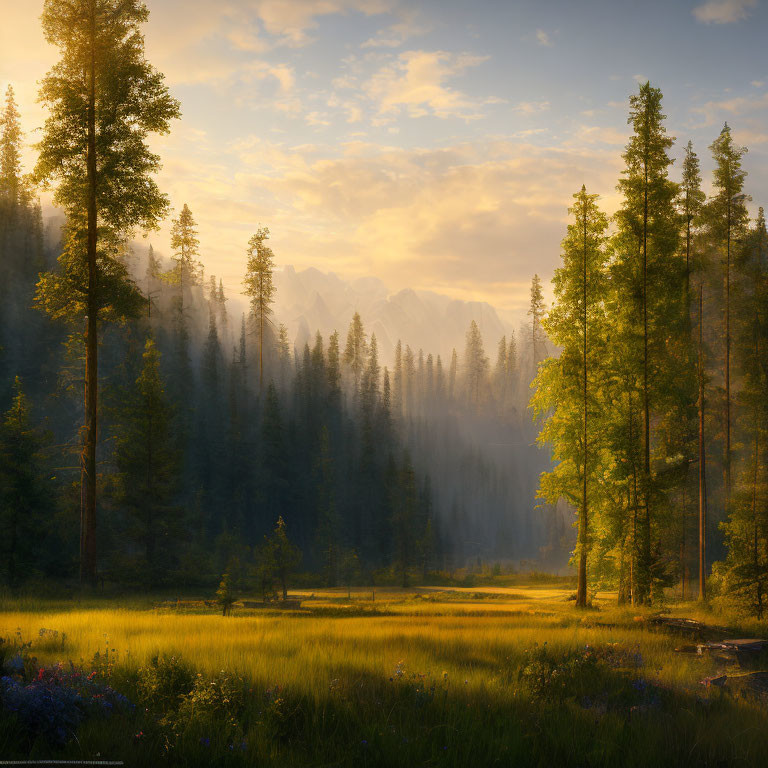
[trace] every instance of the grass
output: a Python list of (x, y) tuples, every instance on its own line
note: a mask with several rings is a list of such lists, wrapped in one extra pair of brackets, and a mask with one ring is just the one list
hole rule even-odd
[[(178, 715), (171, 723), (152, 702), (118, 721), (86, 723), (58, 756), (121, 759), (130, 765), (169, 765), (414, 766), (517, 765), (521, 766), (762, 765), (768, 752), (768, 709), (759, 701), (737, 699), (698, 682), (720, 670), (713, 658), (675, 653), (681, 638), (651, 630), (638, 610), (614, 608), (609, 594), (597, 596), (597, 610), (578, 612), (566, 598), (571, 588), (537, 585), (413, 591), (377, 589), (375, 603), (369, 591), (302, 590), (306, 599), (301, 611), (238, 610), (226, 619), (204, 605), (175, 607), (144, 597), (108, 603), (95, 599), (66, 604), (4, 601), (0, 606), (0, 635), (30, 639), (38, 665), (69, 659), (89, 669), (96, 653), (102, 666), (107, 652), (112, 685), (139, 702), (142, 677), (153, 657), (176, 656), (207, 680), (232, 680), (243, 689), (243, 703), (231, 706), (236, 728), (224, 722), (226, 713)], [(732, 626), (736, 636), (766, 636), (767, 627), (726, 616), (714, 616), (692, 604), (674, 606), (674, 614)], [(39, 741), (17, 738), (0, 724), (0, 758), (21, 753), (51, 757), (51, 748)], [(39, 636), (40, 628), (56, 630), (58, 635)]]

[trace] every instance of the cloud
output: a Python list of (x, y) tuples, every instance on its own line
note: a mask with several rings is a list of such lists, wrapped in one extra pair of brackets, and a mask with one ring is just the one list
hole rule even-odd
[(465, 53), (455, 54), (444, 51), (431, 51), (417, 50), (401, 53), (395, 61), (379, 69), (363, 86), (366, 96), (376, 104), (379, 115), (385, 118), (379, 122), (386, 122), (387, 118), (403, 111), (412, 117), (420, 117), (431, 114), (441, 118), (458, 117), (469, 119), (478, 116), (477, 104), (463, 93), (447, 84), (448, 81), (463, 74), (468, 68), (477, 66), (489, 58)]
[(330, 121), (327, 119), (328, 115), (326, 113), (322, 113), (318, 111), (311, 111), (305, 117), (305, 121), (309, 126), (322, 127), (331, 125)]
[(613, 147), (624, 146), (628, 139), (628, 134), (617, 130), (608, 126), (589, 125), (580, 125), (575, 132), (573, 138), (569, 139), (564, 142), (565, 146), (594, 145), (600, 145), (606, 147)]
[(361, 49), (394, 48), (402, 46), (406, 40), (425, 34), (430, 27), (418, 18), (417, 11), (413, 9), (407, 10), (400, 8), (399, 15), (404, 16), (403, 20), (380, 30), (376, 35), (368, 39), (361, 44)]
[(515, 106), (515, 110), (525, 115), (534, 115), (546, 111), (550, 109), (550, 103), (547, 101), (537, 101), (533, 102), (520, 102)]
[(552, 47), (553, 43), (549, 34), (545, 31), (539, 28), (536, 32), (536, 37), (537, 41), (540, 46), (548, 47)]
[(738, 97), (717, 101), (713, 100), (692, 108), (692, 112), (704, 115), (705, 119), (705, 125), (711, 125), (719, 122), (728, 116), (742, 116), (768, 109), (768, 92), (759, 95), (744, 97)]
[[(348, 277), (377, 275), (395, 290), (408, 287), (440, 290), (461, 298), (489, 300), (514, 312), (524, 305), (533, 262), (544, 278), (557, 266), (570, 197), (585, 181), (591, 191), (607, 193), (602, 203), (610, 213), (615, 206), (615, 180), (621, 160), (613, 150), (584, 145), (561, 148), (534, 146), (523, 140), (502, 139), (462, 143), (444, 148), (402, 149), (356, 141), (343, 144), (289, 146), (254, 136), (223, 147), (203, 136), (182, 136), (178, 140), (168, 137), (162, 151), (165, 162), (161, 182), (178, 208), (186, 199), (200, 224), (201, 247), (208, 270), (223, 277), (227, 286), (237, 290), (242, 278), (244, 246), (252, 229), (260, 223), (269, 224), (278, 263), (334, 271)], [(167, 233), (152, 241), (162, 252)]]
[(243, 71), (244, 75), (243, 78), (246, 82), (249, 80), (261, 80), (269, 78), (273, 78), (279, 85), (280, 90), (284, 93), (289, 93), (293, 91), (295, 84), (295, 75), (293, 67), (283, 64), (271, 65), (265, 62), (257, 61), (244, 66)]
[(726, 24), (739, 22), (747, 18), (750, 11), (757, 6), (757, 0), (712, 0), (694, 8), (692, 12), (697, 21), (708, 24)]

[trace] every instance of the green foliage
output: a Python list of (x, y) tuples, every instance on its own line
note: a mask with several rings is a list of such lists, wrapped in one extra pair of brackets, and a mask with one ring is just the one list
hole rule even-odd
[(39, 571), (43, 563), (44, 542), (47, 532), (46, 520), (55, 502), (49, 474), (45, 470), (43, 451), (47, 437), (31, 423), (28, 403), (18, 376), (15, 381), (13, 403), (0, 424), (0, 576), (11, 589), (17, 589), (22, 581)]
[(190, 666), (177, 656), (159, 655), (152, 657), (149, 664), (138, 669), (136, 686), (140, 703), (151, 710), (159, 712), (168, 712), (177, 708), (182, 698), (191, 691), (195, 677), (193, 671)]
[(222, 608), (223, 616), (229, 615), (232, 606), (237, 599), (235, 588), (234, 579), (227, 570), (223, 575), (216, 593), (217, 601)]
[(579, 535), (577, 549), (580, 560), (579, 604), (583, 606), (586, 600), (586, 560), (589, 548), (588, 514), (596, 517), (598, 526), (604, 525), (606, 498), (601, 470), (606, 460), (604, 437), (606, 415), (604, 393), (607, 326), (605, 308), (609, 287), (605, 251), (607, 218), (597, 207), (597, 195), (589, 195), (583, 185), (570, 212), (574, 219), (563, 242), (563, 266), (557, 270), (553, 279), (555, 302), (544, 323), (549, 338), (561, 348), (560, 356), (544, 361), (533, 385), (535, 391), (532, 401), (535, 415), (545, 422), (538, 439), (543, 444), (552, 445), (555, 468), (541, 477), (540, 494), (553, 505), (562, 497), (579, 511)]
[(182, 696), (177, 711), (169, 713), (166, 718), (177, 738), (193, 742), (203, 739), (214, 740), (220, 748), (227, 744), (238, 743), (242, 740), (242, 730), (241, 717), (243, 712), (245, 683), (239, 676), (223, 671), (211, 678), (199, 673), (194, 678), (191, 690)]
[(129, 515), (128, 534), (142, 552), (143, 581), (151, 587), (163, 581), (173, 567), (182, 537), (181, 512), (174, 499), (180, 482), (180, 462), (173, 435), (173, 410), (167, 399), (160, 369), (160, 354), (153, 339), (149, 337), (146, 341), (142, 358), (144, 367), (117, 414), (115, 456), (116, 469), (114, 501)]
[[(168, 133), (170, 121), (179, 116), (179, 106), (166, 89), (162, 76), (144, 59), (141, 26), (148, 18), (147, 8), (137, 0), (96, 0), (90, 6), (83, 1), (46, 0), (41, 21), (47, 41), (61, 50), (62, 57), (40, 84), (40, 99), (49, 111), (38, 153), (34, 178), (45, 185), (56, 182), (55, 201), (67, 214), (66, 234), (58, 272), (43, 274), (38, 287), (38, 305), (54, 318), (76, 318), (85, 315), (88, 295), (95, 296), (98, 311), (106, 320), (119, 320), (136, 313), (142, 302), (121, 259), (125, 244), (137, 228), (153, 229), (166, 212), (169, 201), (159, 190), (151, 175), (160, 168), (160, 158), (146, 147), (147, 137), (154, 133)], [(95, 64), (94, 101), (97, 168), (99, 172), (94, 193), (99, 224), (96, 285), (89, 287), (86, 255), (87, 205), (89, 190), (87, 166), (89, 84), (87, 63), (93, 54)]]

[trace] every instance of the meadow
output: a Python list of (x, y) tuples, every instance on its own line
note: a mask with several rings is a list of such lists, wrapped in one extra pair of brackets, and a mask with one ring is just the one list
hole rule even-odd
[[(764, 765), (768, 747), (768, 709), (762, 696), (700, 682), (719, 674), (740, 675), (750, 671), (709, 655), (675, 651), (691, 641), (652, 625), (653, 611), (615, 607), (615, 595), (598, 593), (591, 610), (574, 609), (569, 584), (506, 586), (396, 590), (358, 590), (302, 590), (291, 594), (302, 599), (302, 609), (287, 611), (236, 608), (230, 617), (202, 601), (149, 598), (56, 600), (6, 599), (0, 605), (0, 631), (6, 675), (33, 687), (59, 675), (52, 685), (72, 685), (72, 675), (106, 687), (92, 695), (103, 702), (118, 694), (126, 698), (85, 715), (59, 741), (26, 725), (21, 710), (0, 715), (0, 758), (110, 759), (130, 765), (335, 766), (646, 766)], [(687, 603), (669, 605), (671, 613), (726, 627), (733, 637), (765, 637), (768, 627)]]

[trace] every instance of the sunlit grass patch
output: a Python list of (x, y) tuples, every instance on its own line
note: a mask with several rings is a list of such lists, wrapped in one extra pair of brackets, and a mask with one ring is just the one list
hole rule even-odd
[[(485, 597), (482, 590), (424, 591), (381, 590), (374, 596), (364, 590), (308, 592), (299, 610), (236, 609), (233, 616), (222, 617), (214, 607), (158, 599), (112, 605), (96, 600), (37, 611), (28, 603), (0, 613), (0, 634), (23, 638), (40, 665), (71, 660), (108, 669), (116, 687), (151, 711), (164, 710), (135, 725), (143, 734), (135, 744), (118, 728), (110, 749), (141, 763), (145, 755), (172, 743), (171, 756), (181, 764), (204, 765), (215, 759), (240, 764), (421, 765), (482, 765), (515, 761), (515, 765), (680, 765), (707, 765), (734, 758), (749, 766), (768, 746), (768, 717), (760, 703), (737, 700), (698, 683), (718, 670), (711, 657), (676, 653), (682, 638), (652, 628), (649, 611), (598, 602), (600, 609), (580, 613), (567, 598), (568, 590), (510, 588)], [(211, 695), (219, 679), (235, 686), (236, 712)], [(77, 739), (99, 752), (107, 738), (85, 722)], [(186, 692), (162, 687), (174, 666), (173, 658), (194, 676), (193, 686), (181, 671), (175, 679)], [(680, 615), (708, 615), (693, 604), (679, 606)], [(728, 730), (739, 725), (745, 735), (735, 745)], [(207, 707), (205, 717), (189, 714), (199, 706)], [(172, 690), (153, 699), (146, 691)]]

